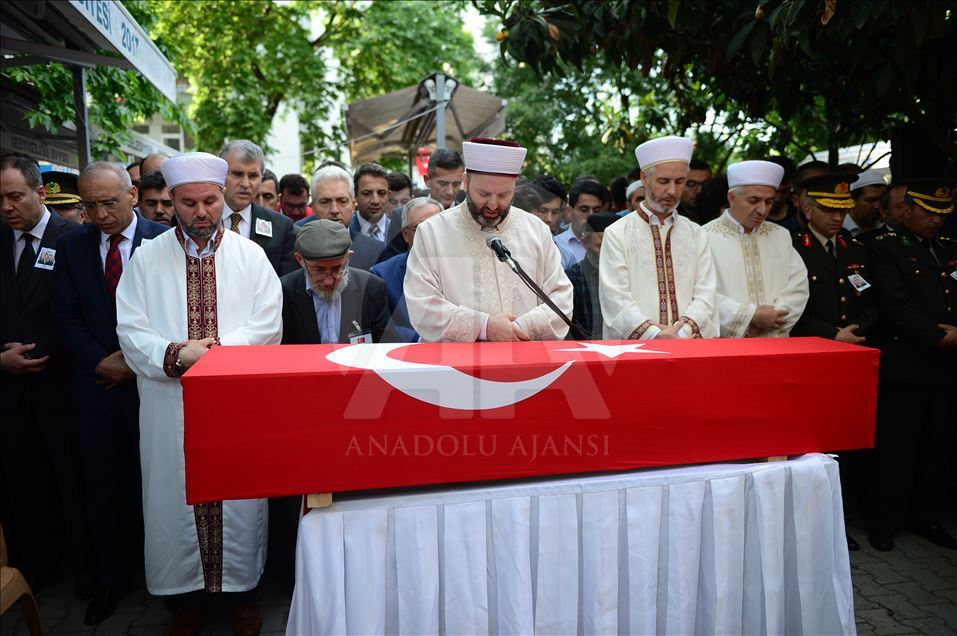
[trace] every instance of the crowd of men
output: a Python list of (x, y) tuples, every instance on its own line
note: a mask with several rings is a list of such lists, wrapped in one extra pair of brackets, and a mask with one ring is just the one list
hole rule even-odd
[(12, 558), (37, 590), (57, 580), (65, 557), (74, 575), (77, 598), (88, 599), (87, 624), (103, 622), (127, 592), (133, 572), (143, 566), (149, 592), (163, 596), (173, 615), (172, 633), (196, 634), (210, 593), (229, 599), (236, 634), (257, 634), (262, 624), (255, 593), (267, 561), (277, 575), (291, 578), (298, 500), (245, 500), (186, 505), (181, 376), (213, 347), (265, 344), (549, 340), (570, 337), (567, 323), (514, 274), (502, 254), (487, 247), (494, 236), (575, 327), (575, 336), (614, 340), (817, 336), (882, 350), (875, 450), (841, 458), (846, 494), (860, 498), (876, 550), (893, 550), (895, 533), (906, 529), (953, 550), (957, 542), (941, 525), (954, 477), (957, 370), (957, 245), (953, 237), (954, 183), (935, 174), (888, 182), (876, 172), (812, 161), (799, 166), (784, 157), (736, 162), (719, 176), (694, 157), (692, 140), (667, 136), (638, 146), (636, 170), (605, 185), (586, 174), (567, 186), (552, 176), (522, 177), (526, 149), (504, 140), (476, 139), (432, 154), (421, 190), (405, 175), (368, 163), (353, 171), (329, 160), (311, 177), (272, 174), (257, 144), (236, 139), (214, 154), (152, 155), (126, 168), (105, 161), (89, 164), (78, 174), (46, 172), (27, 156), (9, 155), (0, 160), (2, 292), (2, 519)]

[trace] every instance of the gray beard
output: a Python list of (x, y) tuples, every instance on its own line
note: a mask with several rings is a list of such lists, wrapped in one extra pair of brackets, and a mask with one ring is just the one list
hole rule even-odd
[(649, 189), (646, 194), (644, 201), (645, 205), (652, 211), (659, 214), (664, 214), (670, 212), (670, 210), (666, 209), (654, 199)]
[(212, 225), (209, 229), (197, 230), (191, 228), (186, 225), (174, 210), (174, 215), (177, 220), (177, 224), (184, 232), (188, 236), (194, 240), (200, 239), (203, 240), (210, 238), (217, 232), (222, 224), (222, 218), (218, 224)]
[(349, 269), (347, 266), (342, 276), (338, 281), (333, 289), (329, 291), (315, 290), (321, 299), (326, 302), (331, 302), (340, 297), (342, 293), (348, 285), (349, 273)]

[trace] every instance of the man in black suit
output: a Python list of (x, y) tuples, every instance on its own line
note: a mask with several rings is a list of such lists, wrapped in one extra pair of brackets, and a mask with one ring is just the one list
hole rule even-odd
[[(348, 228), (352, 243), (352, 255), (349, 261), (349, 268), (367, 271), (375, 264), (385, 259), (388, 252), (384, 243), (368, 235), (361, 233), (359, 221), (355, 219), (356, 201), (355, 183), (350, 173), (338, 165), (326, 165), (319, 170), (313, 178), (312, 191), (312, 208), (316, 214), (296, 222), (297, 226), (302, 227), (319, 219), (329, 219), (337, 222)], [(388, 221), (387, 236), (394, 236), (401, 233), (401, 217), (393, 213), (385, 218), (379, 217), (379, 222)]]
[(95, 625), (112, 614), (119, 600), (125, 595), (142, 549), (138, 415), (139, 404), (134, 372), (126, 365), (116, 334), (115, 289), (123, 270), (142, 242), (153, 238), (170, 228), (137, 215), (132, 208), (137, 194), (127, 172), (114, 164), (99, 162), (88, 165), (79, 176), (79, 191), (91, 223), (61, 239), (54, 274), (56, 293), (53, 302), (53, 313), (61, 327), (64, 347), (71, 357), (70, 394), (74, 402), (88, 524), (93, 546), (95, 596), (86, 610), (85, 623)]
[[(295, 257), (301, 268), (281, 278), (283, 294), (283, 331), (282, 344), (315, 344), (399, 342), (391, 326), (386, 285), (379, 277), (350, 266), (352, 240), (344, 224), (322, 217), (305, 224), (296, 239)], [(268, 568), (275, 575), (291, 585), (294, 573), (296, 536), (301, 499), (296, 496), (270, 499)]]
[(320, 219), (305, 225), (296, 240), (295, 257), (301, 268), (281, 278), (284, 298), (283, 307), (283, 344), (324, 344), (368, 342), (397, 342), (390, 324), (388, 298), (385, 283), (379, 278), (364, 271), (352, 269), (350, 263), (352, 241), (343, 225), (327, 219)]
[(880, 551), (894, 548), (894, 532), (899, 529), (912, 530), (939, 546), (957, 550), (957, 540), (941, 526), (947, 500), (947, 487), (954, 461), (957, 373), (957, 241), (940, 235), (947, 215), (954, 213), (951, 192), (955, 183), (937, 179), (907, 181), (906, 203), (908, 208), (898, 229), (875, 237), (868, 243), (869, 262), (882, 320), (879, 335), (882, 353), (870, 505), (868, 511), (871, 544)]
[(22, 570), (36, 590), (57, 580), (64, 546), (71, 558), (79, 596), (89, 596), (84, 556), (87, 550), (71, 429), (68, 422), (68, 400), (65, 394), (66, 360), (61, 347), (59, 327), (50, 310), (54, 287), (54, 270), (60, 238), (80, 226), (51, 213), (44, 205), (46, 196), (37, 162), (22, 156), (13, 155), (0, 158), (0, 193), (3, 221), (0, 228), (0, 341), (4, 347), (0, 358), (0, 432), (1, 521), (10, 546), (11, 564)]
[(289, 218), (253, 203), (265, 172), (263, 152), (259, 146), (248, 140), (234, 140), (225, 144), (220, 151), (220, 157), (227, 161), (228, 167), (224, 196), (226, 205), (222, 216), (225, 229), (236, 232), (261, 246), (277, 274), (281, 276), (298, 268), (292, 256), (296, 234), (293, 223)]

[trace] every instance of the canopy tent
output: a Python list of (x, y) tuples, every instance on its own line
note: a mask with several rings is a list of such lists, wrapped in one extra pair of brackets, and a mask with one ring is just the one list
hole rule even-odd
[[(64, 86), (64, 91), (73, 93), (76, 114), (74, 130), (61, 129), (55, 133), (29, 126), (22, 115), (33, 108), (31, 90), (12, 90), (4, 77), (2, 130), (4, 150), (40, 150), (60, 164), (82, 168), (89, 162), (91, 130), (87, 115), (85, 88), (85, 71), (98, 66), (110, 66), (137, 71), (171, 101), (176, 101), (176, 71), (119, 0), (16, 0), (0, 3), (0, 48), (3, 54), (2, 68), (45, 64), (53, 61), (68, 65), (73, 70), (73, 84)], [(113, 57), (102, 52), (120, 56)]]
[(348, 104), (346, 117), (352, 163), (356, 165), (377, 160), (384, 156), (402, 156), (412, 160), (420, 146), (448, 147), (461, 151), (461, 142), (475, 136), (498, 136), (505, 129), (505, 102), (501, 98), (461, 84), (456, 80), (441, 73), (432, 73), (418, 84), (371, 99)]

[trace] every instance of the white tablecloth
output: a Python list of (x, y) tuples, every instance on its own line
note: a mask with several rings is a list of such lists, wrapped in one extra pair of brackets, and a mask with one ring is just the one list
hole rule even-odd
[(598, 633), (677, 634), (816, 634), (855, 633), (852, 590), (837, 463), (825, 455), (807, 455), (789, 462), (691, 467), (338, 501), (327, 509), (310, 511), (301, 521), (297, 551), (297, 580), (287, 627), (287, 635), (400, 633), (405, 634), (589, 634)]

